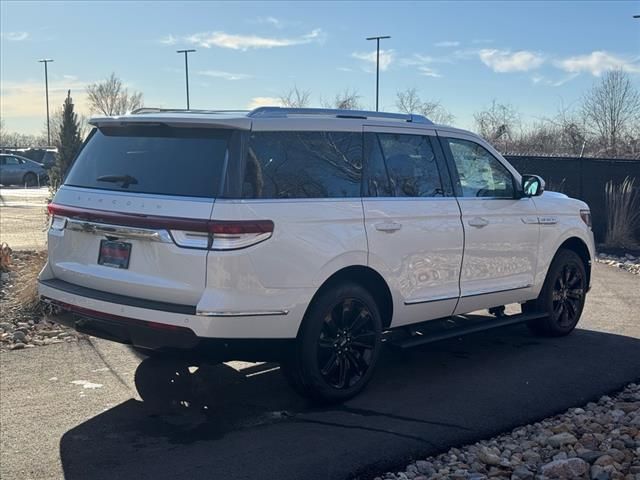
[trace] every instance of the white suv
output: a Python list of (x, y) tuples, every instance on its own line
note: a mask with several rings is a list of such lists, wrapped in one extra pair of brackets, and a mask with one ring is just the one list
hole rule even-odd
[[(248, 112), (140, 110), (126, 116), (93, 118), (94, 128), (50, 206), (49, 259), (39, 278), (39, 291), (44, 300), (62, 307), (59, 320), (89, 334), (132, 345), (154, 357), (171, 372), (186, 372), (185, 366), (231, 360), (280, 361), (285, 375), (298, 391), (318, 400), (341, 401), (359, 392), (371, 377), (383, 340), (403, 347), (501, 325), (526, 321), (537, 334), (567, 335), (578, 323), (589, 287), (594, 244), (587, 204), (544, 189), (543, 180), (533, 175), (520, 175), (495, 149), (473, 133), (438, 125), (421, 116), (358, 111), (264, 107)], [(523, 312), (506, 316), (503, 305), (521, 303)], [(490, 309), (491, 316), (466, 315), (480, 309)], [(448, 329), (432, 328), (446, 318)]]

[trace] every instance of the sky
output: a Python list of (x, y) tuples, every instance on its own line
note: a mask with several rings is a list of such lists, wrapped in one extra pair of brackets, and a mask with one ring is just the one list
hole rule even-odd
[(185, 108), (184, 58), (176, 49), (195, 48), (189, 59), (191, 108), (220, 109), (242, 109), (277, 104), (279, 96), (295, 86), (311, 92), (313, 107), (347, 89), (358, 91), (363, 108), (375, 109), (375, 43), (364, 39), (376, 35), (391, 35), (391, 39), (381, 41), (380, 110), (395, 111), (396, 91), (415, 87), (423, 100), (438, 101), (455, 116), (454, 126), (473, 128), (473, 113), (487, 107), (494, 100), (516, 106), (526, 123), (553, 116), (561, 105), (572, 107), (607, 69), (623, 68), (640, 89), (640, 19), (631, 18), (640, 12), (640, 1), (574, 1), (328, 2), (206, 2), (188, 1), (35, 2), (3, 0), (0, 4), (0, 113), (5, 129), (22, 133), (42, 133), (46, 118), (43, 65), (37, 59), (49, 58), (49, 89), (51, 110), (59, 109), (69, 88), (79, 113), (89, 114), (85, 85), (104, 79), (114, 71), (130, 90), (143, 91), (146, 106)]

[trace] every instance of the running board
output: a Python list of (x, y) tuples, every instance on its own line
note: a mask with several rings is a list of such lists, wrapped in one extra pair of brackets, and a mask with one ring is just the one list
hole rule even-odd
[(536, 312), (534, 313), (525, 313), (509, 315), (504, 315), (495, 317), (482, 315), (471, 315), (455, 316), (447, 319), (430, 321), (415, 327), (410, 336), (405, 338), (389, 339), (388, 345), (401, 349), (406, 349), (443, 340), (492, 329), (544, 318), (549, 314)]

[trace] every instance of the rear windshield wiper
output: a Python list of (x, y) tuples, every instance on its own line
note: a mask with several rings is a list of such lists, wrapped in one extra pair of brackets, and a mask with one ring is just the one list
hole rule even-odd
[(117, 183), (122, 183), (121, 188), (128, 188), (129, 185), (134, 184), (139, 184), (136, 178), (132, 176), (128, 175), (104, 175), (97, 177), (97, 181)]

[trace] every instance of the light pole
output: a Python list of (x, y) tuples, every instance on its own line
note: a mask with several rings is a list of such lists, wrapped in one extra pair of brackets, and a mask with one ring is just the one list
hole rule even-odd
[(47, 135), (48, 143), (47, 147), (51, 145), (50, 134), (50, 125), (49, 110), (48, 87), (48, 71), (47, 64), (54, 61), (51, 59), (42, 59), (37, 62), (44, 63), (45, 79), (45, 86), (46, 102), (47, 124)]
[(376, 113), (379, 109), (379, 68), (380, 46), (380, 39), (388, 39), (392, 37), (388, 36), (376, 36), (374, 37), (369, 37), (365, 40), (376, 40), (376, 44), (377, 48), (376, 53)]
[(189, 89), (188, 66), (188, 54), (197, 51), (194, 49), (186, 49), (184, 50), (177, 50), (177, 53), (184, 53), (185, 65), (185, 70), (186, 88), (186, 92), (187, 110), (191, 109), (190, 108), (189, 93)]

